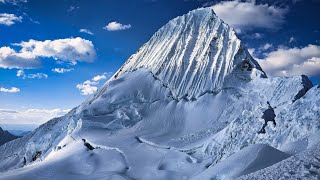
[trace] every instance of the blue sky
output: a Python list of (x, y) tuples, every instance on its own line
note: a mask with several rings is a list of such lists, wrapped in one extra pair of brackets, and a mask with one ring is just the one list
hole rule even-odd
[(168, 0), (110, 0), (106, 1), (94, 0), (58, 0), (54, 1), (32, 0), (0, 0), (0, 124), (39, 124), (55, 116), (64, 114), (70, 109), (78, 105), (98, 88), (142, 45), (162, 26), (171, 19), (199, 7), (212, 6), (218, 16), (235, 28), (240, 38), (270, 76), (290, 76), (302, 74), (307, 74), (316, 85), (320, 82), (320, 22), (318, 16), (320, 5), (320, 0), (288, 0), (270, 1), (266, 0), (248, 1)]

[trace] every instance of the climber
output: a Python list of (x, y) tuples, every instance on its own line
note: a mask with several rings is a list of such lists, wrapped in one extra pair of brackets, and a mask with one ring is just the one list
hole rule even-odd
[(25, 166), (27, 162), (26, 159), (26, 157), (23, 157), (23, 166)]
[(274, 110), (271, 106), (269, 102), (267, 101), (268, 106), (268, 110), (267, 108), (263, 113), (263, 114), (261, 118), (264, 119), (265, 122), (264, 123), (262, 128), (261, 129), (258, 133), (260, 134), (264, 134), (266, 133), (265, 128), (266, 127), (268, 122), (270, 121), (273, 122), (273, 125), (276, 126), (275, 116), (276, 117)]

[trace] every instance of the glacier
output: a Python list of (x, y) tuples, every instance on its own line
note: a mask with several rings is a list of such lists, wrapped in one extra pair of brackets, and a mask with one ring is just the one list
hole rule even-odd
[[(152, 36), (150, 40), (125, 62), (123, 66), (99, 90), (80, 105), (71, 110), (67, 115), (53, 119), (42, 125), (30, 134), (0, 146), (0, 179), (236, 179), (279, 179), (281, 174), (288, 179), (301, 178), (318, 179), (320, 175), (319, 131), (320, 127), (320, 87), (312, 85), (311, 81), (304, 75), (292, 77), (269, 77), (249, 53), (233, 29), (216, 16), (212, 7), (197, 9), (171, 20)], [(262, 118), (265, 111), (271, 108), (275, 115), (273, 122)]]

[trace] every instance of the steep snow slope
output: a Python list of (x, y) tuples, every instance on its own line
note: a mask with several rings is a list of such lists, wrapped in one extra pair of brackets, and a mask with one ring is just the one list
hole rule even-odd
[[(46, 177), (57, 179), (65, 178), (72, 179), (182, 179), (195, 178), (203, 172), (208, 172), (218, 168), (226, 160), (235, 157), (243, 157), (244, 148), (250, 146), (246, 153), (259, 154), (260, 148), (250, 148), (252, 144), (267, 144), (260, 147), (277, 152), (276, 147), (291, 155), (308, 148), (297, 148), (305, 145), (302, 140), (319, 130), (319, 88), (313, 87), (306, 75), (289, 78), (268, 78), (260, 67), (237, 38), (233, 30), (215, 15), (211, 8), (200, 8), (173, 20), (162, 28), (134, 55), (118, 71), (98, 92), (63, 117), (56, 118), (42, 125), (31, 134), (0, 146), (0, 179), (31, 179)], [(276, 117), (272, 122), (262, 118), (263, 113), (271, 107)], [(244, 175), (259, 169), (236, 171), (236, 175)], [(258, 167), (263, 168), (281, 159), (276, 159), (270, 163), (261, 163)], [(96, 148), (91, 151), (85, 146)], [(260, 133), (262, 129), (266, 130), (264, 134)], [(84, 146), (83, 139), (88, 143)]]
[[(251, 57), (246, 48), (244, 48), (240, 41), (236, 36), (235, 31), (217, 17), (211, 8), (205, 8), (196, 10), (172, 20), (153, 35), (150, 41), (141, 47), (136, 54), (132, 55), (129, 59), (114, 76), (118, 76), (124, 73), (141, 68), (148, 69), (172, 89), (173, 96), (178, 98), (187, 97), (188, 99), (195, 98), (208, 91), (219, 91), (223, 85), (225, 77), (238, 65), (246, 61), (251, 68), (256, 68), (262, 71), (257, 62)], [(264, 76), (264, 72), (259, 72)]]

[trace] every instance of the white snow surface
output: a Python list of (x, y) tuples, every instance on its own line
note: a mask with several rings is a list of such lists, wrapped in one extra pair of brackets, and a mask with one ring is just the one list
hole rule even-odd
[[(246, 177), (255, 177), (250, 179), (266, 178), (259, 174), (268, 174), (267, 179), (278, 178), (280, 171), (295, 171), (294, 177), (304, 177), (301, 166), (291, 166), (294, 158), (300, 158), (302, 162), (316, 161), (319, 157), (318, 138), (320, 126), (320, 87), (312, 85), (306, 76), (268, 78), (237, 37), (234, 31), (214, 14), (211, 8), (201, 8), (174, 19), (163, 27), (135, 54), (117, 72), (99, 91), (63, 117), (56, 118), (42, 125), (31, 134), (0, 146), (0, 179), (180, 179), (230, 179)], [(264, 134), (259, 133), (265, 122), (261, 115), (269, 108), (268, 102), (276, 114), (275, 123), (267, 122)], [(320, 178), (317, 164), (312, 164), (310, 177)], [(96, 149), (90, 150), (85, 146), (82, 138)], [(273, 171), (273, 167), (278, 169)]]
[(150, 71), (161, 79), (163, 83), (169, 86), (174, 97), (181, 98), (181, 97), (194, 98), (208, 91), (220, 91), (227, 75), (234, 70), (234, 68), (245, 60), (249, 62), (254, 67), (261, 70), (259, 64), (253, 59), (237, 37), (235, 31), (231, 28), (215, 15), (214, 11), (210, 8), (202, 8), (190, 12), (186, 15), (180, 16), (172, 20), (155, 33), (150, 40), (140, 48), (136, 54), (132, 55), (129, 59), (119, 70), (115, 76), (138, 69), (143, 68), (149, 69)]

